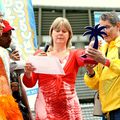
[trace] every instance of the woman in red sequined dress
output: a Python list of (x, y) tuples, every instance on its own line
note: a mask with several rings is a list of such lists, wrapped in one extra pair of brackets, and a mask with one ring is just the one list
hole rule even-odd
[[(51, 51), (46, 53), (47, 56), (54, 56), (58, 58), (59, 59), (65, 73), (65, 75), (60, 75), (40, 74), (34, 73), (35, 68), (34, 67), (31, 63), (26, 63), (25, 69), (25, 73), (23, 77), (23, 82), (26, 86), (30, 88), (34, 86), (38, 80), (39, 91), (38, 89), (38, 94), (36, 100), (35, 108), (36, 116), (36, 120), (83, 120), (82, 115), (81, 109), (77, 95), (75, 88), (76, 74), (77, 76), (78, 69), (84, 65), (80, 58), (81, 54), (82, 54), (83, 50), (77, 49), (69, 49), (70, 39), (71, 41), (72, 35), (73, 35), (71, 26), (69, 22), (66, 18), (58, 17), (53, 22), (50, 28), (49, 35), (50, 33), (51, 39), (51, 43), (52, 49)], [(35, 55), (39, 55), (41, 51), (35, 53)]]

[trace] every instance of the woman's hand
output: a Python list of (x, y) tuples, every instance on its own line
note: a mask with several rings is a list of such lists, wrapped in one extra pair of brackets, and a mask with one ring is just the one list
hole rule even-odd
[(47, 53), (43, 51), (42, 51), (37, 54), (35, 55), (40, 56), (47, 56)]
[(94, 74), (94, 69), (93, 68), (97, 65), (95, 64), (85, 64), (85, 67), (89, 75), (90, 74)]
[(25, 74), (29, 79), (31, 77), (32, 73), (32, 71), (33, 73), (35, 69), (34, 66), (30, 63), (26, 63), (25, 68)]

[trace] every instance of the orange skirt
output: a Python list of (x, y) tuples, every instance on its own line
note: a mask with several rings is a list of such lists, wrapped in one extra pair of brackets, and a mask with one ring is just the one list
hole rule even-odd
[(18, 105), (15, 101), (15, 99), (10, 95), (2, 95), (4, 96), (0, 95), (0, 120), (23, 120), (22, 114), (19, 109)]

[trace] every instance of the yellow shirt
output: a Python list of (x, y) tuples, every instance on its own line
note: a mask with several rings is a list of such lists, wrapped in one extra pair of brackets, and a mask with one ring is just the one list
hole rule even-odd
[[(118, 108), (120, 108), (120, 60), (118, 54), (118, 47), (120, 47), (120, 37), (119, 37), (114, 40), (116, 41), (112, 41), (109, 45), (107, 54), (107, 58), (110, 59), (110, 66), (108, 67), (104, 66), (101, 64), (100, 63), (94, 68), (95, 72), (95, 76), (91, 78), (86, 74), (85, 74), (84, 78), (86, 85), (93, 89), (99, 90), (99, 95), (102, 106), (102, 110), (104, 114), (105, 113), (114, 110)], [(105, 54), (108, 44), (105, 44), (104, 46), (100, 48), (100, 49), (104, 55), (106, 55)]]

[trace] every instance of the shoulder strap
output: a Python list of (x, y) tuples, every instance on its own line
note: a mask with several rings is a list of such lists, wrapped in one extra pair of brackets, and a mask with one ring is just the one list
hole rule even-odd
[(120, 47), (118, 47), (118, 56), (120, 60)]

